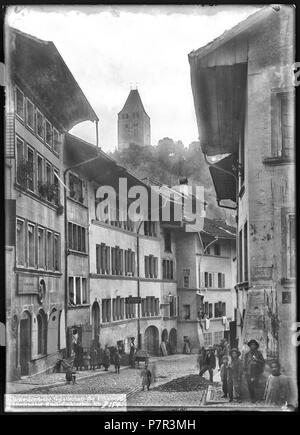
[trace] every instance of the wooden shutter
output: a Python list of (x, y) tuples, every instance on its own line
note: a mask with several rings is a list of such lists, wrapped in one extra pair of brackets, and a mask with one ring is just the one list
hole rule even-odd
[(145, 256), (145, 277), (147, 277), (148, 279), (149, 275), (149, 257), (147, 256)]
[(158, 276), (158, 259), (156, 256), (154, 259), (154, 277), (157, 278)]
[(107, 245), (106, 247), (106, 273), (109, 274), (110, 272), (110, 249)]
[(131, 252), (131, 271), (134, 276), (135, 273), (135, 253), (133, 252)]

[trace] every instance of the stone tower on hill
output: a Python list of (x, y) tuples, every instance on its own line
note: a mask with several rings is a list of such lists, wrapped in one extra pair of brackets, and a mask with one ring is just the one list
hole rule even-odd
[(150, 145), (150, 118), (144, 108), (141, 98), (137, 89), (132, 89), (129, 94), (122, 110), (118, 114), (118, 150), (121, 151), (128, 147), (132, 143), (142, 146)]

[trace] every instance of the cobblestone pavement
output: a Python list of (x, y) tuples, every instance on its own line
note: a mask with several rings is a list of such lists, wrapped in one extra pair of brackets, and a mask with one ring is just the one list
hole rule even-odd
[[(140, 368), (133, 369), (125, 367), (121, 371), (119, 375), (115, 374), (112, 365), (107, 373), (102, 369), (95, 372), (77, 372), (76, 385), (66, 385), (63, 373), (55, 374), (48, 374), (40, 375), (22, 380), (12, 384), (25, 385), (29, 393), (50, 394), (95, 394), (122, 393), (131, 394), (141, 389), (141, 380), (140, 373), (144, 363), (140, 363)], [(196, 363), (197, 355), (183, 355), (179, 354), (166, 357), (159, 357), (151, 358), (149, 364), (150, 368), (156, 365), (156, 381), (154, 387), (161, 384), (183, 375), (197, 372)], [(23, 388), (16, 392), (26, 393)], [(55, 386), (59, 381), (64, 384)]]
[[(181, 391), (155, 391), (155, 388), (174, 379), (198, 373), (197, 360), (197, 355), (186, 355), (178, 354), (173, 356), (150, 358), (149, 368), (156, 368), (156, 378), (149, 391), (141, 391), (141, 370), (144, 364), (142, 362), (139, 368), (133, 369), (123, 366), (119, 375), (115, 374), (113, 365), (107, 373), (103, 370), (77, 372), (77, 383), (73, 385), (65, 385), (65, 373), (43, 374), (21, 380), (10, 384), (15, 384), (19, 387), (8, 392), (51, 394), (127, 394), (127, 408), (139, 410), (145, 409), (175, 409), (184, 410), (204, 408), (208, 410), (219, 409), (233, 410), (243, 409), (266, 409), (262, 401), (255, 404), (248, 402), (239, 403), (235, 402), (230, 403), (225, 399), (221, 398), (222, 392), (218, 368), (214, 372), (214, 385), (210, 385), (207, 390), (185, 392)], [(208, 373), (203, 376), (208, 380)]]

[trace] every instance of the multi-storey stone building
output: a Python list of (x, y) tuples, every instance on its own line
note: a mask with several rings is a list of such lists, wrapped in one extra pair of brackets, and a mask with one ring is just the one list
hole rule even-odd
[(150, 118), (146, 112), (139, 93), (137, 89), (132, 89), (129, 94), (123, 108), (118, 114), (118, 147), (119, 151), (129, 147), (130, 143), (142, 146), (151, 145)]
[(236, 285), (237, 299), (237, 336), (240, 349), (246, 349), (248, 340), (252, 338), (257, 340), (266, 359), (279, 357), (283, 372), (291, 376), (296, 376), (296, 350), (292, 338), (296, 312), (295, 225), (294, 100), (293, 77), (294, 51), (294, 6), (273, 5), (263, 8), (206, 46), (189, 54), (196, 114), (203, 153), (207, 156), (226, 154), (222, 160), (210, 167), (220, 205), (228, 205), (237, 209), (238, 259), (238, 276)]
[(225, 337), (234, 345), (235, 333), (234, 327), (235, 303), (235, 294), (234, 290), (236, 271), (235, 228), (228, 226), (222, 222), (204, 218), (203, 230), (199, 232), (189, 233), (178, 231), (176, 235), (177, 270), (177, 288), (179, 305), (178, 328), (179, 341), (183, 345), (185, 335), (189, 339), (192, 352), (197, 352), (200, 346), (207, 346), (217, 344)]
[(176, 258), (175, 240), (170, 231), (162, 227), (159, 222), (150, 222), (148, 218), (139, 222), (133, 222), (116, 214), (116, 220), (108, 219), (102, 221), (97, 212), (98, 201), (96, 194), (99, 186), (111, 186), (118, 194), (120, 177), (125, 179), (129, 190), (131, 186), (144, 185), (146, 189), (150, 188), (110, 158), (98, 148), (68, 134), (66, 138), (65, 153), (65, 165), (81, 184), (81, 201), (69, 197), (71, 192), (69, 179), (69, 188), (67, 212), (68, 226), (78, 225), (86, 230), (86, 243), (83, 251), (69, 244), (71, 240), (75, 240), (70, 226), (68, 233), (67, 279), (68, 299), (67, 327), (69, 331), (70, 343), (74, 329), (79, 334), (84, 346), (88, 346), (91, 340), (98, 340), (103, 348), (106, 344), (110, 346), (121, 345), (128, 351), (131, 337), (135, 338), (138, 346), (152, 354), (159, 354), (161, 340), (169, 340), (171, 349), (175, 352), (177, 340), (176, 319), (177, 315)]
[(7, 59), (5, 170), (6, 232), (6, 298), (7, 320), (7, 378), (12, 379), (42, 371), (54, 366), (59, 356), (66, 347), (65, 318), (64, 244), (65, 240), (64, 207), (64, 190), (61, 183), (63, 175), (63, 162), (62, 158), (64, 133), (83, 120), (97, 120), (96, 115), (52, 42), (43, 41), (13, 29), (7, 29), (6, 49)]

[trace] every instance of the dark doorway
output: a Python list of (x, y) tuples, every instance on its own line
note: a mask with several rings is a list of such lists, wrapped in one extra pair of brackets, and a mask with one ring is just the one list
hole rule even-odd
[(100, 310), (98, 302), (94, 302), (92, 308), (92, 337), (94, 341), (98, 343), (99, 341), (99, 335), (100, 317)]
[(21, 376), (25, 376), (29, 374), (29, 362), (31, 358), (31, 320), (29, 314), (25, 312), (22, 317), (20, 321), (20, 360), (21, 372)]
[(150, 355), (157, 356), (159, 352), (159, 333), (158, 329), (154, 326), (150, 326), (146, 329), (145, 334), (144, 342), (145, 344), (145, 349)]
[(171, 354), (173, 354), (177, 353), (177, 332), (175, 328), (170, 329), (169, 340), (170, 350)]

